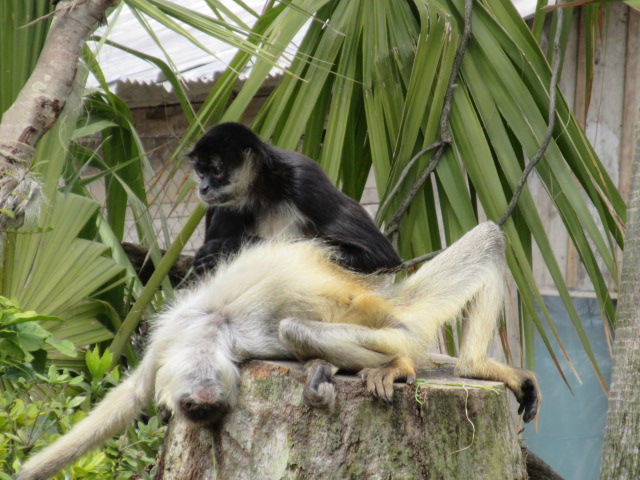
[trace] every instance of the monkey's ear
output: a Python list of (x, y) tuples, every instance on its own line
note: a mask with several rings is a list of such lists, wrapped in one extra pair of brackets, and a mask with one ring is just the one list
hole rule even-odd
[(184, 158), (192, 164), (194, 164), (197, 160), (198, 156), (196, 152), (195, 147), (190, 148), (185, 154), (184, 152)]
[(264, 154), (260, 148), (248, 147), (242, 151), (243, 159), (250, 160), (256, 162), (261, 162), (264, 158)]

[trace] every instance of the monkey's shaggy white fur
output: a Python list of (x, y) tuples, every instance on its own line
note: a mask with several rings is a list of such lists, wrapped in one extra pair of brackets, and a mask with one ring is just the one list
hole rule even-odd
[(47, 478), (133, 421), (151, 398), (193, 421), (217, 418), (236, 404), (239, 378), (237, 362), (251, 358), (321, 358), (340, 368), (355, 371), (363, 370), (373, 379), (370, 390), (384, 399), (396, 378), (411, 378), (434, 342), (439, 327), (462, 313), (467, 317), (456, 373), (463, 376), (504, 381), (520, 401), (527, 421), (535, 416), (539, 396), (534, 374), (489, 360), (486, 353), (494, 334), (503, 302), (505, 269), (502, 234), (496, 224), (486, 223), (480, 225), (404, 281), (382, 287), (370, 277), (350, 273), (330, 262), (331, 250), (311, 241), (287, 242), (265, 242), (248, 248), (194, 288), (181, 293), (172, 306), (157, 318), (148, 349), (138, 368), (97, 406), (90, 415), (52, 445), (29, 460), (18, 475), (17, 480), (39, 480)]

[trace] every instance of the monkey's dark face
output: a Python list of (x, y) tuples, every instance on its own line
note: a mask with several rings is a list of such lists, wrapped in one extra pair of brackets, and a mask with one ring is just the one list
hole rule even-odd
[(249, 130), (240, 124), (226, 123), (212, 128), (198, 141), (189, 155), (193, 163), (194, 171), (200, 182), (198, 192), (202, 201), (210, 206), (242, 206), (244, 202), (251, 201), (248, 197), (257, 173), (261, 141)]
[(230, 200), (228, 192), (225, 192), (230, 184), (230, 180), (237, 169), (229, 168), (221, 158), (217, 156), (204, 159), (197, 157), (194, 163), (194, 171), (200, 182), (198, 189), (199, 196), (204, 203), (211, 206), (223, 204)]

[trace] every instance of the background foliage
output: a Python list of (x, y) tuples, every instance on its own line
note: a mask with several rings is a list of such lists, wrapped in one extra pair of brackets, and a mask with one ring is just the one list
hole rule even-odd
[[(111, 370), (112, 357), (108, 351), (101, 356), (97, 348), (86, 354), (86, 373), (59, 370), (53, 365), (39, 373), (25, 359), (21, 352), (37, 352), (34, 339), (51, 335), (40, 327), (36, 335), (26, 335), (24, 331), (7, 341), (8, 335), (0, 335), (0, 371), (2, 375), (4, 388), (0, 389), (0, 479), (9, 480), (32, 450), (39, 450), (70, 430), (73, 425), (85, 417), (89, 406), (101, 400), (108, 390), (116, 384), (120, 376), (117, 369)], [(157, 416), (150, 415), (144, 422), (140, 421), (117, 437), (108, 441), (104, 448), (86, 455), (73, 465), (56, 475), (54, 479), (77, 478), (96, 480), (137, 478), (141, 479), (152, 478), (155, 456), (159, 449), (166, 430)], [(20, 312), (11, 305), (11, 316), (29, 322), (39, 320), (30, 312)], [(7, 331), (6, 317), (3, 322), (3, 334)], [(2, 299), (3, 305), (7, 305), (6, 299)], [(13, 348), (8, 348), (9, 342)]]

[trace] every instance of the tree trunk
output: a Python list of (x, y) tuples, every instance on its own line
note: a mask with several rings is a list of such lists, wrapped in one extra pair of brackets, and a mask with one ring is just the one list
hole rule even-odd
[(564, 479), (539, 457), (525, 447), (523, 446), (522, 448), (526, 463), (526, 467), (529, 480), (562, 480)]
[(636, 142), (632, 170), (632, 175), (628, 205), (628, 217), (615, 330), (615, 346), (614, 351), (608, 413), (600, 478), (606, 480), (636, 479), (640, 477), (640, 287), (640, 121), (636, 130)]
[(37, 203), (36, 199), (41, 193), (41, 187), (38, 181), (30, 175), (30, 163), (39, 140), (57, 121), (74, 86), (78, 61), (87, 37), (104, 17), (108, 8), (114, 5), (119, 0), (62, 0), (58, 4), (45, 44), (32, 74), (13, 104), (3, 115), (0, 125), (0, 230), (10, 226), (19, 226), (30, 208)]
[[(501, 383), (454, 378), (450, 367), (421, 372), (420, 377), (426, 381), (418, 387), (396, 384), (393, 404), (389, 405), (378, 402), (365, 393), (360, 381), (355, 376), (336, 376), (337, 401), (332, 411), (310, 409), (302, 400), (303, 373), (298, 363), (251, 361), (242, 367), (241, 393), (238, 406), (213, 430), (215, 467), (201, 470), (199, 476), (192, 476), (195, 464), (208, 457), (209, 445), (206, 436), (194, 434), (192, 428), (172, 419), (172, 434), (167, 437), (156, 480), (180, 479), (201, 480), (226, 479), (422, 479), (527, 479), (525, 466), (508, 400), (509, 393)], [(169, 459), (167, 453), (186, 447), (198, 450), (198, 441), (205, 448), (195, 456)], [(173, 471), (192, 472), (175, 477)]]

